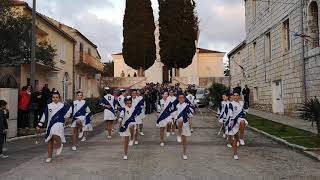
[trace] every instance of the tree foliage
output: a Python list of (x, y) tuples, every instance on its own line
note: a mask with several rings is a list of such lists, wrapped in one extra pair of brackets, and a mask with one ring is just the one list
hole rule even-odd
[(198, 28), (198, 18), (195, 11), (196, 4), (194, 0), (159, 0), (159, 10), (160, 50), (161, 61), (169, 67), (174, 68), (185, 68), (189, 66), (192, 62), (194, 56), (196, 52), (196, 43), (198, 36), (199, 29)]
[(104, 70), (103, 74), (102, 75), (106, 77), (114, 77), (114, 62), (113, 61), (105, 63)]
[(223, 84), (217, 83), (213, 83), (211, 87), (209, 88), (210, 94), (210, 96), (212, 99), (215, 107), (218, 107), (219, 106), (221, 101), (222, 101), (222, 94), (227, 91), (229, 91), (229, 88)]
[[(0, 41), (0, 66), (14, 66), (19, 65), (25, 63), (30, 63), (31, 55), (31, 19), (17, 12), (12, 10), (12, 5), (10, 0), (0, 0), (0, 32), (1, 36)], [(46, 42), (39, 42), (36, 47), (36, 55), (37, 61), (50, 66), (55, 66), (53, 61), (56, 54), (56, 49)]]
[(154, 18), (150, 0), (126, 0), (126, 8), (123, 23), (123, 35), (124, 39), (123, 46), (123, 53), (124, 59), (126, 64), (136, 70), (142, 68), (146, 70), (151, 67), (154, 63), (156, 58), (156, 49), (154, 32), (155, 30)]

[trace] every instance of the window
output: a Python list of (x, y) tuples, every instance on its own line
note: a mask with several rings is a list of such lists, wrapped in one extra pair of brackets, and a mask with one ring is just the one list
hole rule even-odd
[(88, 55), (91, 56), (91, 50), (92, 49), (88, 48)]
[(254, 21), (256, 18), (256, 0), (252, 0), (252, 17)]
[(268, 61), (271, 59), (271, 37), (270, 32), (266, 34), (265, 37), (265, 60)]
[(258, 87), (254, 87), (253, 97), (254, 101), (258, 101), (259, 100)]
[(240, 74), (241, 72), (241, 67), (239, 66), (243, 66), (242, 65), (241, 61), (242, 63), (241, 57), (241, 53), (239, 52), (238, 51), (237, 56), (238, 56), (237, 61), (238, 64), (235, 66), (237, 66), (236, 70), (237, 68), (236, 74)]
[(287, 19), (287, 20), (283, 22), (282, 37), (282, 47), (283, 53), (288, 52), (290, 49), (290, 30), (289, 19)]
[(308, 36), (309, 34), (311, 41), (312, 39), (312, 46), (309, 46), (312, 48), (319, 47), (319, 30), (318, 13), (318, 6), (316, 1), (312, 1), (309, 6), (308, 11), (307, 21), (308, 27)]
[(257, 55), (256, 52), (257, 54), (256, 50), (257, 52), (256, 47), (257, 46), (255, 41), (252, 46), (252, 66), (254, 69), (257, 65), (256, 60), (257, 62)]
[(59, 49), (59, 57), (60, 61), (64, 62), (65, 61), (65, 57), (66, 49), (65, 44), (61, 43), (60, 42)]

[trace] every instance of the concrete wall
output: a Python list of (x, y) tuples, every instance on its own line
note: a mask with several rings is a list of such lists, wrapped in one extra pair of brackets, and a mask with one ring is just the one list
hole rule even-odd
[(4, 88), (0, 88), (0, 98), (1, 100), (5, 100), (8, 104), (9, 114), (8, 126), (9, 126), (7, 137), (8, 135), (8, 138), (16, 137), (17, 135), (17, 120), (18, 114), (17, 116), (18, 110), (18, 89)]

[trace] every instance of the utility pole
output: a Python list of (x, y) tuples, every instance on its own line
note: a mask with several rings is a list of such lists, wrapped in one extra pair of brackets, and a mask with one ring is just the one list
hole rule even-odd
[(36, 65), (36, 0), (33, 0), (32, 18), (32, 34), (31, 51), (31, 60), (30, 77), (30, 82), (33, 89), (34, 90), (36, 89), (35, 85), (35, 81)]

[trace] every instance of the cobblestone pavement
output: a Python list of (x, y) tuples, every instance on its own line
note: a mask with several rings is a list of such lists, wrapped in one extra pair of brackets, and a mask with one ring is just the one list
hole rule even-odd
[[(129, 148), (129, 160), (126, 161), (122, 160), (123, 151), (122, 150), (121, 138), (117, 135), (111, 140), (106, 140), (102, 125), (98, 127), (95, 133), (87, 142), (80, 144), (79, 149), (76, 153), (70, 150), (70, 143), (65, 146), (62, 156), (54, 158), (51, 164), (44, 163), (46, 156), (46, 150), (45, 145), (27, 145), (30, 141), (22, 142), (25, 144), (10, 144), (10, 149), (17, 147), (18, 149), (10, 152), (11, 157), (7, 160), (0, 160), (0, 180), (63, 180), (128, 179), (144, 179), (148, 180), (157, 179), (217, 179), (221, 180), (226, 179), (242, 179), (246, 180), (265, 179), (320, 179), (320, 163), (260, 135), (248, 130), (246, 136), (246, 140), (247, 146), (240, 148), (239, 152), (240, 160), (236, 161), (232, 159), (232, 151), (226, 147), (225, 139), (216, 136), (219, 129), (215, 117), (206, 110), (202, 110), (204, 113), (198, 113), (194, 119), (195, 132), (189, 140), (189, 159), (185, 161), (181, 159), (181, 146), (176, 143), (174, 135), (166, 139), (166, 147), (159, 147), (159, 130), (155, 126), (155, 115), (149, 115), (145, 121), (145, 136), (140, 138), (140, 144)], [(6, 169), (6, 164), (10, 165)], [(5, 171), (1, 170), (3, 167)]]

